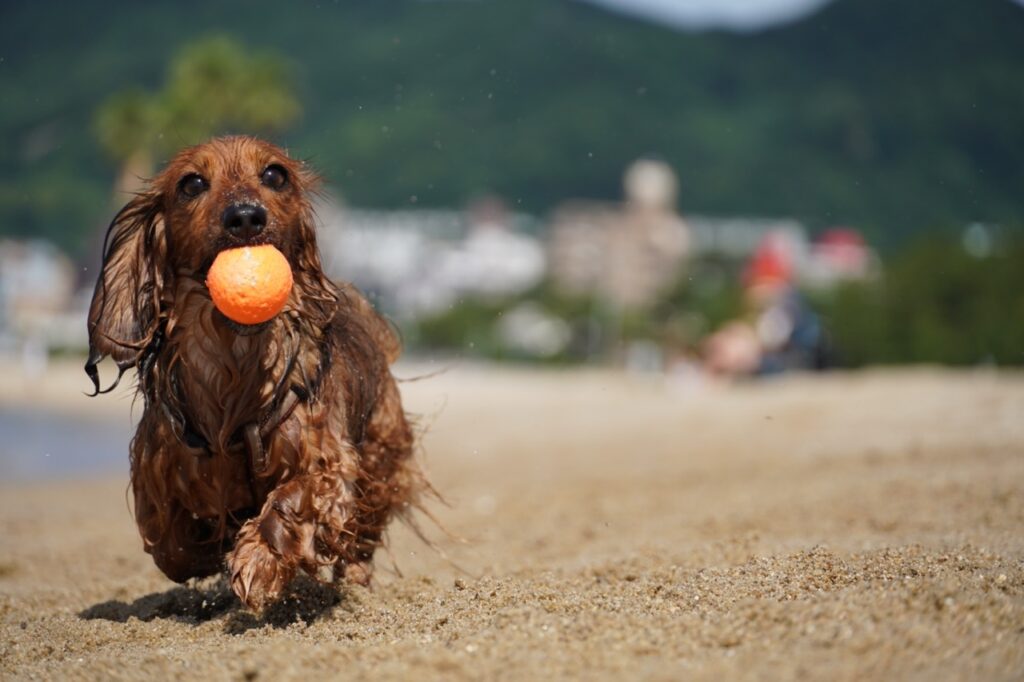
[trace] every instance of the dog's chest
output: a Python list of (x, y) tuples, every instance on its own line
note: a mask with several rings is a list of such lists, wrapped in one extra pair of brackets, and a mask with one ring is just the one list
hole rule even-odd
[(264, 334), (248, 337), (238, 336), (229, 331), (216, 330), (210, 334), (186, 333), (180, 341), (169, 370), (187, 426), (213, 446), (225, 445), (237, 438), (239, 431), (249, 423), (259, 423), (273, 406), (275, 396), (279, 393), (289, 365), (286, 350), (281, 348), (274, 335)]

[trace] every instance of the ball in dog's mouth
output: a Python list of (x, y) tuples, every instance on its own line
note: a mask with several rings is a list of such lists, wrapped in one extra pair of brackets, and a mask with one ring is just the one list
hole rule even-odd
[(286, 257), (271, 244), (255, 245), (222, 250), (216, 257), (207, 274), (206, 283), (215, 307), (228, 320), (243, 328), (264, 325), (282, 310), (289, 296), (293, 283), (292, 271)]

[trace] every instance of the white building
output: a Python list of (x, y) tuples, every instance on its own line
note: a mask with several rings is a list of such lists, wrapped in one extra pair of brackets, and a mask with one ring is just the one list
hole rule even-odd
[(0, 240), (0, 351), (21, 355), (26, 366), (42, 369), (50, 348), (85, 348), (87, 344), (85, 313), (73, 306), (74, 284), (74, 271), (70, 260), (52, 243), (41, 240)]
[(325, 204), (316, 209), (322, 223), (320, 242), (325, 268), (331, 276), (350, 281), (377, 298), (381, 306), (391, 314), (404, 318), (439, 312), (468, 296), (497, 297), (520, 293), (538, 284), (545, 275), (546, 265), (543, 244), (527, 231), (534, 223), (529, 216), (492, 211), (402, 210), (396, 211), (348, 209), (335, 204)]

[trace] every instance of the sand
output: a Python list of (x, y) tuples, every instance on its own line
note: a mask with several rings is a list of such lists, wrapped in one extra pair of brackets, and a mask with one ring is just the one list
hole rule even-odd
[[(796, 377), (736, 387), (696, 387), (599, 371), (534, 371), (460, 367), (433, 379), (403, 384), (406, 401), (426, 430), (423, 458), (450, 506), (434, 506), (449, 535), (425, 523), (436, 550), (399, 527), (390, 536), (390, 553), (379, 553), (376, 586), (337, 591), (299, 580), (289, 598), (258, 618), (243, 610), (218, 579), (182, 588), (166, 581), (143, 552), (126, 505), (124, 477), (0, 487), (0, 677), (9, 679), (116, 679), (185, 678), (253, 680), (308, 677), (335, 679), (1022, 679), (1024, 665), (1024, 375), (927, 369)], [(40, 404), (56, 411), (125, 414), (130, 401), (123, 397), (84, 405), (76, 368), (57, 367), (44, 381), (21, 382), (8, 370), (0, 404)]]

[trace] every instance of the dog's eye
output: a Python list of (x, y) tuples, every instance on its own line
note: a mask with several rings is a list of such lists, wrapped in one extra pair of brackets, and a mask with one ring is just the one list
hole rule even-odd
[(281, 190), (288, 183), (288, 173), (281, 165), (273, 164), (264, 169), (261, 175), (261, 183), (266, 186), (274, 190)]
[(198, 174), (192, 173), (183, 177), (179, 183), (178, 188), (181, 194), (189, 198), (193, 198), (209, 189), (209, 185), (207, 180)]

